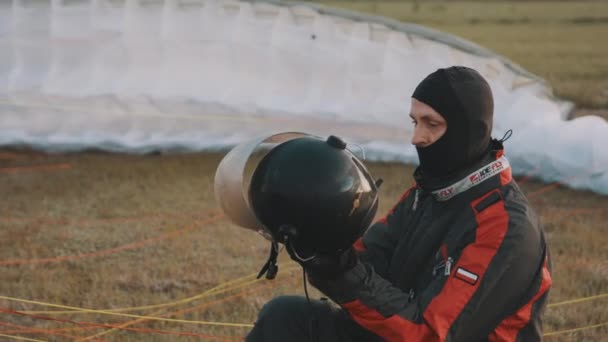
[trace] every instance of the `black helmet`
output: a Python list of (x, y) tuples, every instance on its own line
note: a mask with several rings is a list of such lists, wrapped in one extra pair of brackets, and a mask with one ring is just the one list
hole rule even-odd
[(257, 219), (263, 224), (274, 241), (285, 243), (288, 236), (290, 242), (289, 248), (294, 248), (300, 255), (308, 256), (318, 253), (332, 253), (349, 247), (367, 229), (374, 217), (378, 206), (378, 187), (362, 163), (346, 147), (346, 143), (332, 135), (326, 140), (312, 136), (306, 136), (284, 142), (271, 150), (261, 161), (253, 173), (249, 189), (249, 201)]

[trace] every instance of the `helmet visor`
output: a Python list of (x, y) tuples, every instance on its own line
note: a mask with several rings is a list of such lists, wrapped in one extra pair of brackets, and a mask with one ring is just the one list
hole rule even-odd
[(215, 199), (223, 211), (232, 222), (239, 226), (257, 231), (269, 238), (264, 226), (258, 220), (249, 202), (248, 190), (250, 185), (252, 176), (261, 160), (275, 147), (290, 140), (312, 135), (298, 132), (287, 132), (263, 136), (243, 142), (234, 147), (221, 161), (216, 172), (214, 182)]

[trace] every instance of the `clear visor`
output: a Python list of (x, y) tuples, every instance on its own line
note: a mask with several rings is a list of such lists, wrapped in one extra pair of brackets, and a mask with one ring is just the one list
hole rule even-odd
[(223, 211), (233, 223), (239, 226), (257, 231), (266, 237), (270, 239), (269, 235), (254, 213), (249, 202), (248, 192), (252, 176), (262, 159), (275, 147), (285, 142), (298, 138), (310, 136), (310, 134), (295, 132), (285, 132), (257, 138), (243, 142), (236, 146), (223, 158), (218, 167), (215, 175), (214, 186), (216, 200)]

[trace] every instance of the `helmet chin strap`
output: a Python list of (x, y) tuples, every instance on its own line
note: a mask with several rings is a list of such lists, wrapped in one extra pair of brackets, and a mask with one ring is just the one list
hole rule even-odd
[(316, 253), (311, 256), (307, 257), (303, 257), (298, 254), (297, 250), (293, 245), (291, 239), (290, 240), (288, 236), (285, 236), (285, 242), (286, 248), (289, 248), (290, 250), (297, 259), (301, 262), (307, 262), (314, 259), (316, 257)]
[[(278, 231), (279, 235), (282, 237), (282, 241), (291, 254), (297, 258), (301, 262), (306, 262), (315, 258), (316, 254), (306, 257), (302, 257), (297, 251), (293, 243), (297, 236), (297, 232), (295, 228), (289, 225), (281, 225)], [(270, 250), (268, 259), (258, 274), (257, 279), (261, 278), (265, 274), (267, 279), (273, 279), (275, 278), (279, 268), (277, 264), (277, 260), (279, 252), (279, 246), (277, 241), (273, 239)]]

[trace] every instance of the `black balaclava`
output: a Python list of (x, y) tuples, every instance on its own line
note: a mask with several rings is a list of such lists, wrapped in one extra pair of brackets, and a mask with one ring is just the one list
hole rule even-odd
[(416, 147), (423, 175), (439, 178), (444, 178), (470, 166), (482, 158), (490, 144), (493, 121), (493, 97), (491, 89), (486, 80), (476, 71), (470, 68), (461, 66), (454, 66), (449, 68), (439, 69), (426, 77), (416, 88), (412, 97), (428, 105), (444, 117), (447, 123), (447, 129), (444, 135), (434, 143), (426, 147)]

